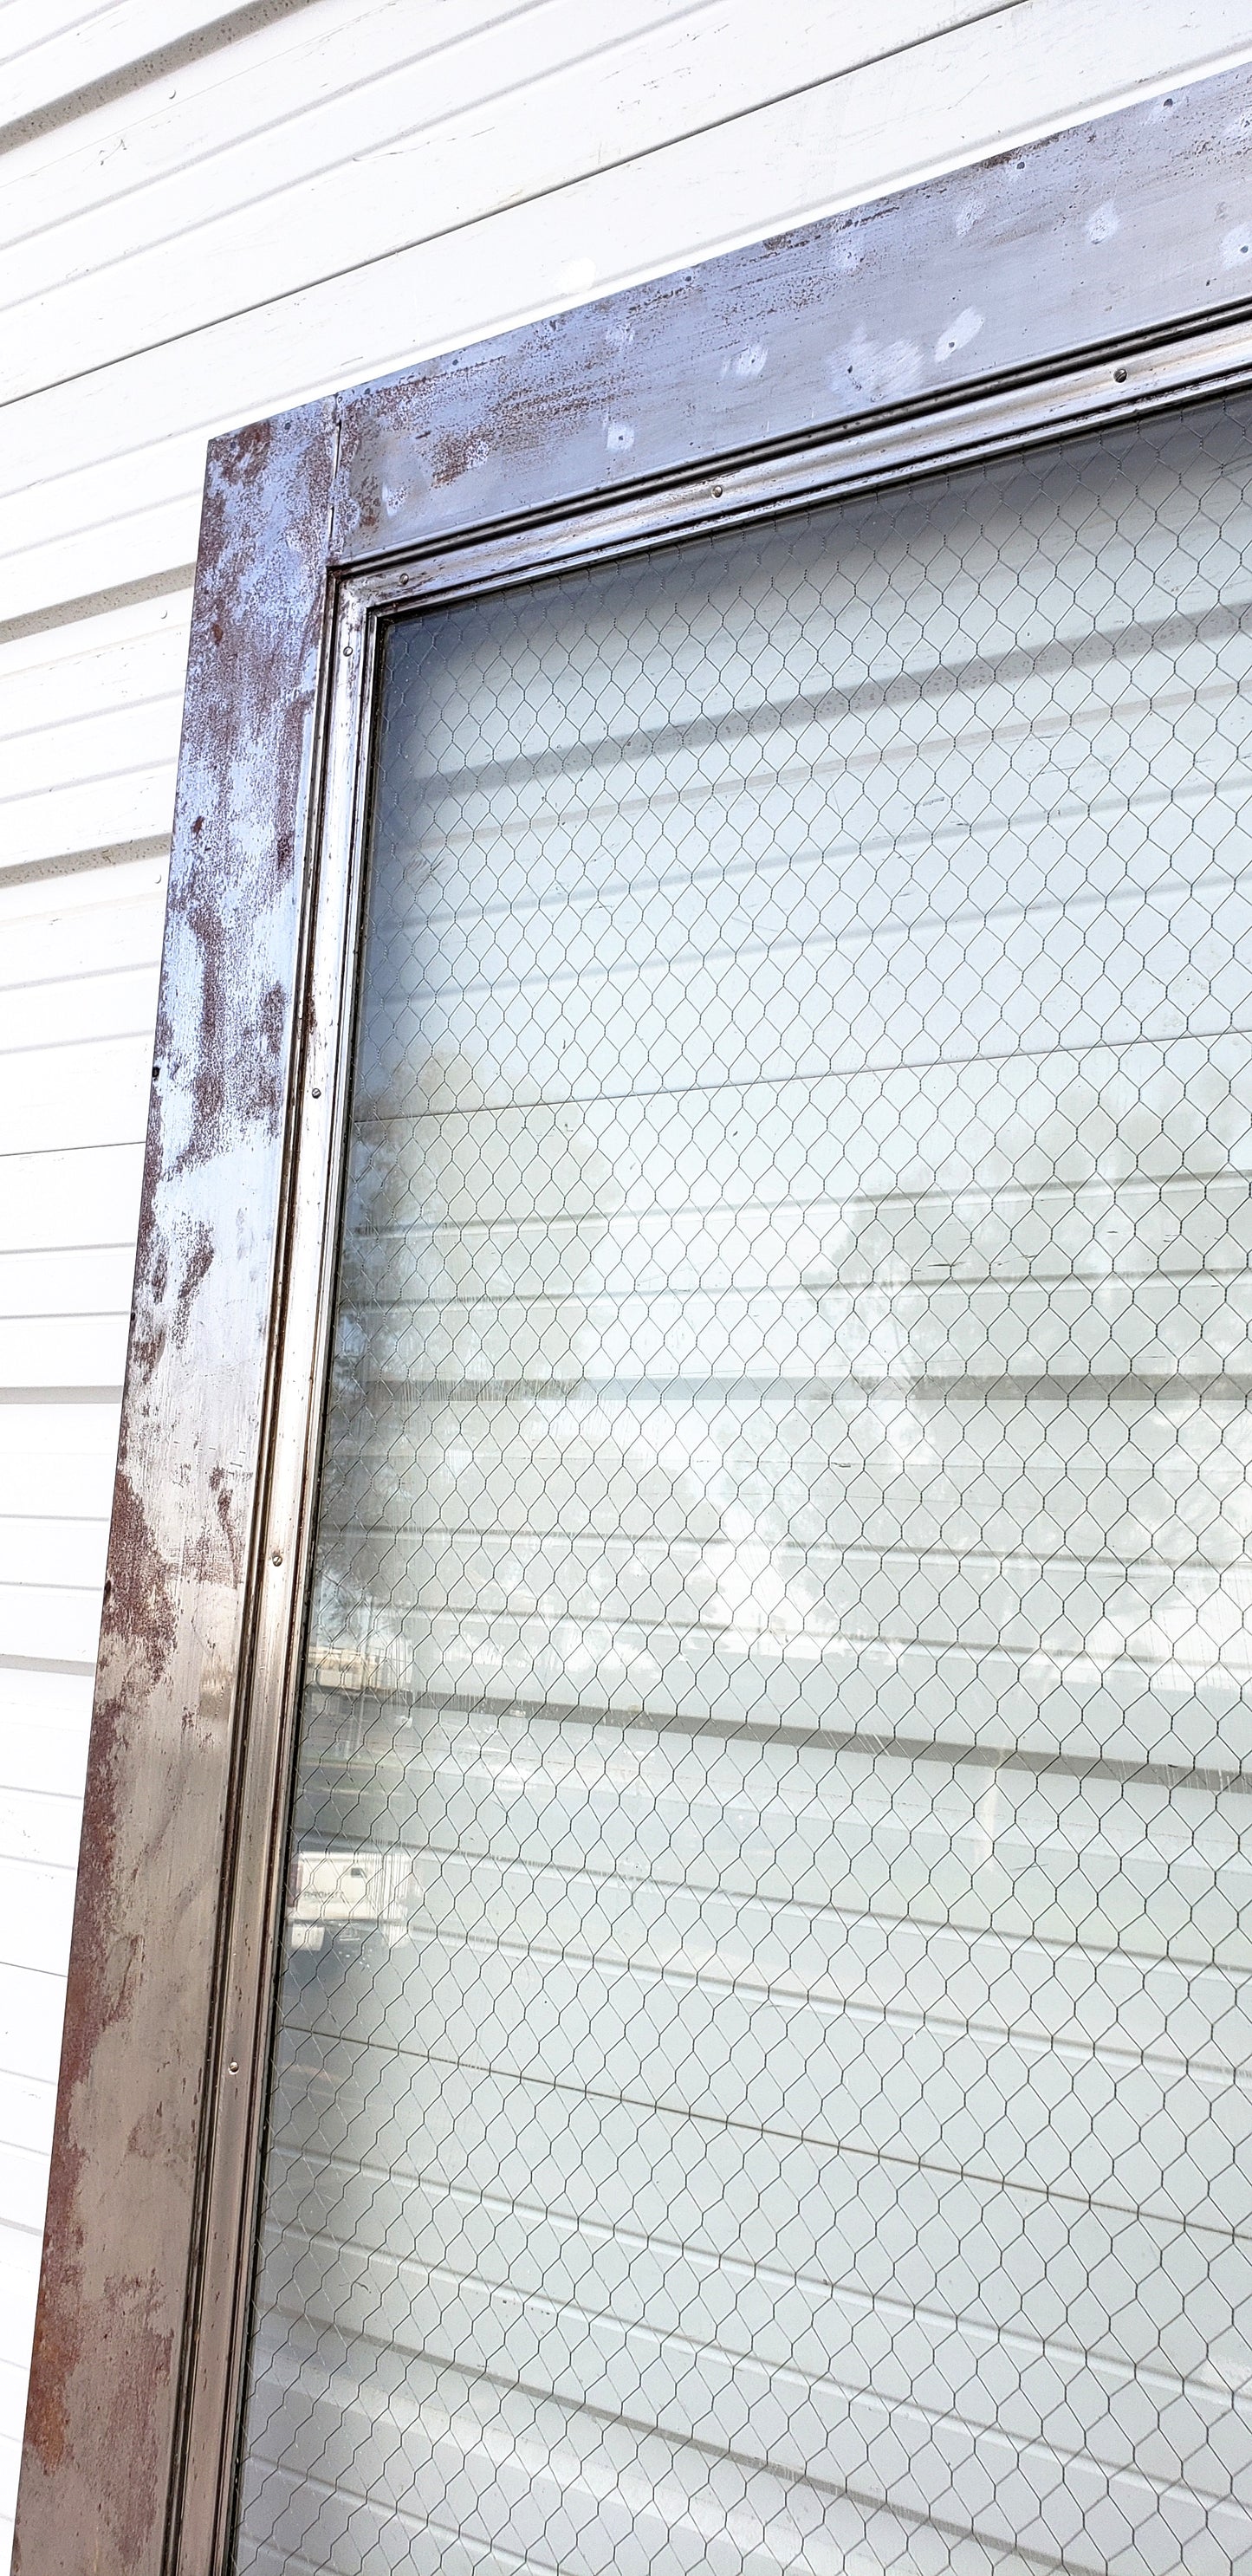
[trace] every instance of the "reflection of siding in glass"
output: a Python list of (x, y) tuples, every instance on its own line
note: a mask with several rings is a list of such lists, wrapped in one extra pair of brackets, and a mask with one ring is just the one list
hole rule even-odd
[(1241, 412), (1220, 407), (434, 614), (397, 630), (389, 659), (340, 1317), (325, 1460), (238, 2561), (241, 2570), (843, 2571), (1059, 2565), (1121, 2576), (1228, 2576), (1252, 2563), (1248, 2051), (1252, 1446), (1252, 976), (1245, 839), (1252, 549)]

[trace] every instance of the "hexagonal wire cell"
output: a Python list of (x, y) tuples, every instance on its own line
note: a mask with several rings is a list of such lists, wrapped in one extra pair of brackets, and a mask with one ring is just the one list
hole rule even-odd
[(1252, 2565), (1249, 2037), (1252, 1006), (1247, 834), (1252, 512), (1247, 403), (1234, 400), (435, 611), (394, 628), (387, 659), (347, 1211), (307, 1671), (236, 2558), (240, 2574), (746, 2576), (1062, 2567), (1102, 2576), (1229, 2576)]

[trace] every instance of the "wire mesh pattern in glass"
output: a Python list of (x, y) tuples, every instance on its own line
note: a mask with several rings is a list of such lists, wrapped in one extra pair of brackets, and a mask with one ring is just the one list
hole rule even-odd
[(1248, 2080), (1252, 1793), (1252, 915), (1249, 908), (1252, 520), (1248, 407), (1210, 407), (439, 611), (397, 626), (388, 650), (343, 1263), (308, 1652), (237, 2546), (247, 2576), (827, 2576), (1068, 2568), (1092, 2576), (1247, 2576), (1252, 2566), (1252, 2121)]

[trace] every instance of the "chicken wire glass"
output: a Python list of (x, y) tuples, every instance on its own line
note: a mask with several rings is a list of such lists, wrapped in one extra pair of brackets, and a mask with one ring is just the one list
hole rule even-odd
[(1123, 2576), (1252, 2570), (1249, 2040), (1252, 1608), (1252, 919), (1249, 912), (1252, 414), (1236, 400), (438, 610), (394, 628), (386, 660), (347, 1205), (303, 1707), (236, 2551), (239, 2576), (779, 2576), (1067, 2568)]

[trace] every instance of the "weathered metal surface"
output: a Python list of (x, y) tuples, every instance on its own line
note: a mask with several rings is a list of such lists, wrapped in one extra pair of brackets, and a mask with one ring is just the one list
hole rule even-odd
[[(630, 537), (673, 524), (667, 482), (734, 458), (776, 456), (779, 494), (798, 448), (871, 423), (886, 456), (890, 422), (1034, 378), (1008, 434), (1063, 417), (1070, 395), (1047, 391), (1049, 373), (1081, 353), (1144, 344), (1244, 310), (1252, 296), (1252, 74), (1241, 71), (899, 196), (220, 441), (211, 454), (195, 610), (136, 1294), (70, 1982), (70, 1999), (15, 2564), (23, 2576), (159, 2576), (167, 2557), (188, 2351), (203, 2316), (226, 2309), (240, 2260), (223, 2233), (201, 2310), (190, 2295), (205, 2170), (205, 2067), (239, 1979), (224, 1938), (223, 1899), (234, 1819), (246, 1854), (276, 1796), (279, 1729), (256, 1705), (244, 1769), (238, 1739), (259, 1542), (257, 1505), (287, 1166), (288, 1082), (300, 956), (300, 906), (327, 571), (487, 537), (500, 573), (518, 567), (518, 523), (632, 492)], [(237, 2207), (246, 2208), (247, 2118), (241, 2110), (218, 2126), (238, 2164)], [(195, 2576), (209, 2576), (216, 2539), (196, 2546)], [(221, 2437), (199, 2408), (196, 2443)], [(231, 2041), (246, 2077), (251, 2042)], [(307, 1379), (289, 1401), (308, 1416)]]
[(149, 2576), (161, 2565), (191, 2231), (247, 1559), (250, 1544), (281, 1171), (302, 842), (322, 601), (333, 425), (322, 407), (221, 441), (210, 453), (188, 684), (131, 1339), (92, 1738), (51, 2186), (14, 2563), (27, 2576)]
[(293, 1613), (303, 1597), (318, 1442), (317, 1390), (324, 1381), (331, 1316), (336, 1187), (339, 1170), (364, 842), (366, 773), (359, 754), (372, 688), (372, 622), (342, 597), (327, 643), (329, 674), (320, 766), (320, 850), (310, 885), (302, 976), (300, 1105), (285, 1210), (285, 1286), (265, 1484), (264, 1537), (255, 1554), (246, 1759), (234, 1811), (232, 1892), (216, 1990), (218, 2081), (205, 2138), (199, 2280), (183, 2412), (183, 2463), (169, 2576), (196, 2576), (226, 2563), (233, 2497), (234, 2419), (242, 2384), (247, 2291), (260, 2132), (268, 2090), (268, 1996), (286, 1873), (283, 1782), (298, 1685), (291, 1654)]
[(1244, 67), (933, 182), (450, 355), (345, 397), (335, 512), (334, 554), (347, 563), (687, 470), (896, 410), (935, 403), (1103, 346), (1129, 346), (1207, 316), (1227, 316), (1252, 299), (1252, 72)]

